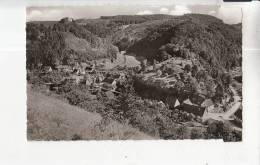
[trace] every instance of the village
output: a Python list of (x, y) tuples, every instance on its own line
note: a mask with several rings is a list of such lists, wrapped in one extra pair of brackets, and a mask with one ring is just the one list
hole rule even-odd
[[(176, 58), (172, 58), (160, 63), (155, 60), (152, 65), (147, 64), (147, 60), (141, 61), (139, 66), (132, 67), (132, 69), (136, 78), (136, 84), (139, 84), (139, 87), (135, 85), (135, 89), (142, 97), (157, 100), (157, 104), (163, 107), (167, 106), (171, 109), (182, 111), (185, 115), (189, 115), (194, 118), (192, 126), (202, 126), (213, 120), (224, 122), (229, 122), (234, 130), (241, 132), (242, 122), (242, 114), (241, 99), (237, 94), (235, 90), (231, 85), (229, 88), (229, 93), (225, 93), (224, 96), (219, 99), (212, 100), (209, 96), (205, 85), (205, 81), (200, 81), (197, 85), (197, 89), (196, 94), (191, 92), (187, 84), (194, 80), (195, 75), (201, 67), (195, 68), (197, 62), (188, 59)], [(44, 72), (46, 74), (50, 73), (54, 70), (68, 74), (61, 82), (50, 82), (45, 84), (51, 90), (58, 90), (64, 81), (69, 81), (77, 85), (85, 85), (89, 92), (95, 95), (103, 91), (109, 99), (116, 98), (116, 95), (120, 94), (119, 86), (122, 86), (127, 79), (127, 75), (125, 71), (128, 68), (126, 64), (126, 58), (118, 65), (108, 70), (105, 66), (105, 62), (101, 60), (86, 63), (80, 62), (76, 62), (74, 66), (63, 65), (59, 65), (54, 68), (50, 67), (45, 67)], [(217, 93), (222, 90), (216, 84), (212, 83), (214, 91)], [(156, 90), (147, 86), (156, 86)], [(178, 95), (175, 90), (180, 90)], [(212, 78), (208, 77), (212, 82)], [(142, 85), (140, 86), (140, 81)]]

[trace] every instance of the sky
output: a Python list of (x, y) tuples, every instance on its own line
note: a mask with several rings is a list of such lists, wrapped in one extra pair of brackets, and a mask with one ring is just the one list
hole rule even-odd
[(208, 14), (222, 19), (225, 23), (232, 24), (241, 23), (242, 13), (241, 8), (222, 6), (197, 5), (182, 5), (160, 6), (154, 6), (132, 5), (98, 5), (96, 6), (59, 6), (45, 7), (47, 6), (41, 7), (28, 7), (26, 14), (27, 21), (50, 21), (59, 20), (65, 17), (71, 17), (75, 19), (84, 18), (98, 18), (101, 16), (126, 15), (140, 15), (159, 14), (178, 15), (182, 15), (192, 13)]

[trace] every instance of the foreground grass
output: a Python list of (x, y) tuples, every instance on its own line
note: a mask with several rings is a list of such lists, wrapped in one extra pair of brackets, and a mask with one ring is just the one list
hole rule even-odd
[(115, 140), (138, 139), (152, 139), (151, 137), (127, 125), (124, 125), (112, 120), (102, 118), (98, 113), (88, 112), (83, 109), (70, 105), (65, 102), (53, 97), (45, 95), (35, 91), (28, 86), (27, 91), (27, 139), (30, 140), (103, 140)]

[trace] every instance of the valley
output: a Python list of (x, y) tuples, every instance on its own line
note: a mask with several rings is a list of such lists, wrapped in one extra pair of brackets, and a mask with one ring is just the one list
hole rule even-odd
[[(129, 138), (123, 136), (121, 139), (220, 139), (226, 141), (242, 141), (242, 28), (241, 24), (226, 24), (221, 20), (212, 16), (199, 14), (186, 14), (182, 16), (174, 16), (158, 14), (138, 16), (130, 15), (106, 16), (95, 19), (82, 19), (64, 18), (56, 22), (28, 22), (26, 27), (27, 33), (27, 81), (34, 92), (39, 94), (45, 101), (54, 96), (59, 99), (59, 104), (70, 104), (66, 110), (59, 109), (58, 121), (68, 111), (79, 108), (87, 113), (95, 114), (101, 118), (111, 121), (120, 127), (119, 131), (121, 137), (125, 129), (133, 132)], [(34, 140), (46, 139), (51, 140), (73, 140), (73, 133), (55, 137), (51, 135), (32, 133), (44, 125), (35, 125), (33, 117), (38, 117), (35, 115), (31, 118), (27, 118), (31, 128), (28, 132), (28, 138)], [(97, 137), (90, 136), (88, 131), (79, 133), (74, 133), (78, 140), (94, 139), (107, 140), (119, 135), (115, 132), (108, 130), (112, 135), (97, 135)], [(39, 104), (31, 97), (27, 104), (37, 103), (31, 107), (30, 112)], [(45, 104), (52, 104), (55, 112), (55, 103), (48, 102), (39, 105), (41, 109), (47, 108)], [(97, 132), (92, 124), (86, 128)], [(78, 120), (70, 118), (68, 114), (65, 120)], [(83, 116), (79, 115), (79, 120), (84, 120)], [(30, 88), (26, 92), (31, 95)], [(47, 114), (52, 116), (52, 110)], [(73, 130), (78, 124), (73, 124)]]

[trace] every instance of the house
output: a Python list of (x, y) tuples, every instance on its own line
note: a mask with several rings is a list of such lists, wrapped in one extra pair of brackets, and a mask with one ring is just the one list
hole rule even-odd
[(127, 77), (126, 76), (124, 73), (120, 73), (120, 75), (119, 79), (123, 80)]
[(107, 91), (106, 93), (105, 91), (105, 96), (106, 94), (107, 98), (112, 99), (116, 98), (115, 97), (114, 93), (111, 91)]
[(187, 104), (192, 105), (193, 103), (189, 100), (191, 99), (187, 99), (182, 102), (185, 104)]
[(86, 79), (85, 85), (88, 86), (90, 86), (92, 83), (93, 82), (89, 79)]
[(183, 111), (194, 114), (194, 115), (199, 116), (203, 116), (205, 108), (201, 108), (201, 107), (197, 105), (192, 103), (190, 100), (191, 99), (187, 99), (184, 101), (183, 102), (180, 107)]
[(107, 77), (102, 81), (103, 89), (108, 90), (115, 90), (116, 88), (116, 83), (115, 79), (114, 79), (111, 77)]
[(60, 23), (67, 23), (75, 21), (72, 19), (74, 18), (67, 17), (63, 18), (60, 20)]
[(71, 67), (67, 65), (59, 65), (55, 67), (57, 68), (56, 69), (59, 71), (68, 72), (72, 72), (73, 71)]
[(50, 66), (45, 66), (43, 69), (45, 73), (49, 73), (53, 71), (52, 67)]
[(214, 104), (212, 100), (211, 99), (207, 99), (205, 100), (201, 103), (201, 107), (205, 107), (205, 108), (209, 107), (213, 105), (214, 107)]
[(106, 78), (102, 75), (104, 74), (99, 74), (101, 73), (97, 74), (96, 78), (96, 82), (99, 83), (100, 83)]
[(88, 68), (90, 65), (84, 62), (83, 62), (80, 64), (81, 68), (85, 70), (87, 66)]
[(208, 91), (207, 93), (207, 89), (204, 82), (199, 82), (198, 89), (198, 93), (202, 95), (207, 95)]
[(81, 83), (82, 81), (83, 83), (84, 77), (83, 76), (73, 75), (69, 78), (71, 79), (77, 84)]
[(116, 90), (117, 85), (117, 81), (118, 80), (114, 79), (111, 85), (112, 85), (112, 90)]
[(80, 73), (79, 69), (74, 68), (73, 71), (74, 74), (79, 75)]
[(162, 108), (166, 107), (163, 101), (159, 101), (158, 104), (160, 108)]
[(49, 90), (53, 91), (57, 90), (61, 87), (62, 83), (45, 83), (45, 85), (47, 85), (49, 89)]
[(85, 84), (86, 86), (90, 86), (93, 82), (93, 80), (91, 76), (87, 74), (85, 77), (85, 81), (86, 79)]
[(207, 107), (205, 107), (205, 112), (208, 112), (213, 113), (214, 111), (215, 105), (211, 105)]
[(55, 67), (58, 71), (62, 71), (63, 70), (63, 66), (62, 65), (58, 65)]
[(159, 68), (156, 73), (156, 76), (160, 77), (162, 74), (162, 72)]

